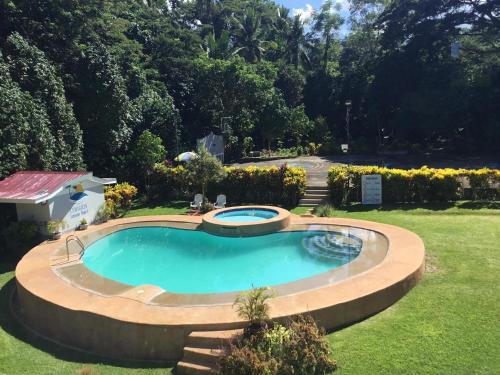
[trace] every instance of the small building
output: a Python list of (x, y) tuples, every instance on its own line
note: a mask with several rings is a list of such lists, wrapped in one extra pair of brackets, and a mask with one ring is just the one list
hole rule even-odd
[(212, 132), (203, 138), (197, 140), (198, 144), (198, 147), (204, 146), (207, 151), (213, 156), (220, 160), (223, 164), (224, 160), (224, 139), (222, 135), (216, 135)]
[(93, 222), (97, 212), (104, 202), (104, 185), (117, 183), (115, 178), (100, 178), (93, 176), (92, 172), (58, 172), (36, 171), (20, 171), (0, 181), (0, 203), (13, 203), (16, 207), (18, 221), (32, 221), (38, 223), (42, 231), (46, 233), (46, 223), (50, 220), (63, 220), (65, 224), (65, 231), (74, 230), (84, 217), (89, 224)]

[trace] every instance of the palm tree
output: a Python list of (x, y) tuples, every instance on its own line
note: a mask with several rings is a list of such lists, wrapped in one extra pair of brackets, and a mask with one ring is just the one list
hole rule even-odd
[(248, 62), (255, 63), (261, 60), (266, 50), (270, 48), (275, 48), (276, 43), (262, 40), (264, 36), (261, 27), (261, 17), (252, 9), (248, 9), (241, 20), (234, 18), (235, 28), (235, 39), (237, 47), (234, 53), (242, 55), (246, 60)]
[(224, 29), (218, 39), (216, 37), (214, 32), (209, 33), (205, 38), (202, 47), (208, 57), (216, 59), (227, 59), (233, 55), (233, 50), (229, 31)]
[(304, 24), (299, 15), (296, 15), (294, 19), (290, 30), (287, 36), (286, 42), (287, 46), (285, 53), (285, 59), (288, 64), (292, 64), (297, 69), (301, 65), (306, 65), (310, 63), (308, 51), (311, 47), (311, 45), (308, 41), (306, 36), (304, 33)]
[(334, 32), (339, 29), (343, 22), (343, 21), (339, 14), (332, 11), (335, 8), (338, 10), (338, 5), (335, 7), (333, 5), (332, 0), (326, 0), (320, 9), (320, 12), (314, 16), (314, 20), (313, 31), (321, 33), (324, 44), (323, 57), (323, 67), (326, 71), (329, 55), (329, 51)]

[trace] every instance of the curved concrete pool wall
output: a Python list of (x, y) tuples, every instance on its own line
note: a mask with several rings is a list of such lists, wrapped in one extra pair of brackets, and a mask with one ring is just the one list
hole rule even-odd
[[(56, 342), (109, 357), (144, 360), (175, 361), (180, 359), (187, 335), (193, 331), (233, 329), (244, 326), (245, 322), (238, 317), (230, 302), (197, 296), (196, 304), (189, 304), (189, 297), (176, 304), (171, 303), (180, 296), (169, 295), (156, 286), (146, 285), (131, 287), (99, 277), (84, 268), (78, 260), (78, 249), (74, 247), (68, 263), (64, 249), (65, 237), (57, 241), (44, 243), (30, 251), (16, 267), (17, 292), (14, 299), (14, 309), (22, 321), (31, 329)], [(398, 227), (370, 222), (346, 219), (308, 218), (291, 216), (291, 224), (298, 226), (322, 225), (361, 228), (381, 234), (386, 240), (387, 254), (376, 266), (340, 280), (334, 279), (322, 286), (315, 285), (310, 289), (281, 294), (270, 301), (271, 316), (278, 320), (308, 312), (327, 330), (354, 322), (374, 314), (386, 308), (398, 300), (416, 284), (421, 277), (424, 267), (424, 246), (419, 237), (413, 233)], [(201, 225), (201, 217), (171, 216), (159, 216), (124, 219), (117, 220), (96, 226), (78, 235), (88, 244), (114, 231), (129, 227), (157, 225), (165, 225), (194, 230)], [(167, 294), (166, 299), (169, 303), (158, 302), (158, 297)], [(78, 270), (73, 279), (69, 278), (72, 269)], [(85, 271), (92, 276), (87, 279)]]
[[(238, 206), (211, 211), (203, 216), (203, 229), (208, 232), (213, 234), (225, 236), (252, 236), (266, 234), (276, 232), (282, 230), (290, 225), (290, 219), (291, 215), (289, 211), (277, 207), (263, 206)], [(273, 211), (277, 212), (277, 216), (265, 220), (253, 222), (232, 222), (218, 219), (217, 216), (225, 212), (241, 210), (250, 210), (252, 209)]]

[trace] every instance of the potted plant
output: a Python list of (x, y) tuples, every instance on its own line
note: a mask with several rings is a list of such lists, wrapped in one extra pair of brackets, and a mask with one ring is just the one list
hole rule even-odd
[(47, 222), (47, 231), (50, 236), (51, 240), (56, 240), (60, 238), (61, 236), (61, 232), (66, 226), (65, 222), (62, 220), (51, 220)]
[(88, 227), (88, 223), (86, 219), (84, 218), (82, 218), (79, 225), (79, 230), (86, 230)]

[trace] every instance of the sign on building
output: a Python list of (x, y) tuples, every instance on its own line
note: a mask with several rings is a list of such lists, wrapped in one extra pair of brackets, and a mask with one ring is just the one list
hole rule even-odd
[(362, 175), (362, 204), (370, 205), (371, 204), (382, 204), (382, 180), (381, 175), (376, 174), (374, 175)]
[(198, 140), (198, 146), (204, 146), (209, 153), (213, 156), (217, 158), (222, 162), (224, 162), (224, 141), (222, 135), (216, 135), (212, 132), (205, 137)]

